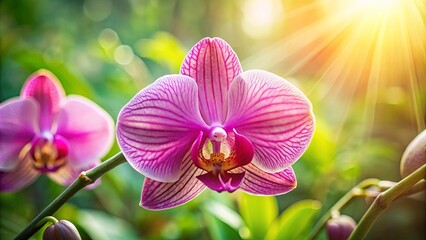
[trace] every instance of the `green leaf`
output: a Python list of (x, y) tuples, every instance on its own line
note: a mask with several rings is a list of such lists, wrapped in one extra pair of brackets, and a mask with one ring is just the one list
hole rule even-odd
[(256, 196), (243, 193), (241, 196), (239, 203), (240, 212), (245, 222), (251, 233), (253, 239), (263, 239), (269, 228), (272, 223), (278, 215), (278, 206), (275, 197), (271, 196)]
[(305, 239), (308, 237), (310, 228), (316, 215), (321, 208), (321, 202), (314, 200), (303, 200), (293, 204), (289, 207), (274, 221), (264, 239), (266, 240), (277, 239)]
[(89, 234), (92, 239), (97, 240), (97, 239), (101, 240), (118, 239), (135, 240), (139, 239), (137, 234), (134, 230), (129, 223), (124, 220), (102, 212), (93, 210), (80, 210), (78, 216), (78, 221), (83, 229)]
[(244, 223), (240, 215), (232, 209), (218, 202), (214, 202), (212, 201), (207, 203), (206, 203), (204, 207), (206, 211), (232, 228), (238, 231), (238, 230), (244, 226)]
[[(209, 232), (211, 237), (216, 240), (241, 239), (238, 232), (235, 228), (238, 224), (232, 223), (227, 218), (226, 216), (234, 216), (232, 217), (235, 221), (235, 214), (229, 212), (233, 211), (225, 206), (220, 204), (212, 207), (214, 208), (212, 209), (209, 207), (204, 208), (208, 211), (203, 211), (203, 215), (206, 223), (206, 226)], [(222, 212), (225, 215), (221, 216)], [(214, 212), (216, 211), (222, 211), (220, 212)], [(217, 207), (220, 205), (221, 207)], [(238, 223), (238, 219), (237, 221), (236, 223)]]

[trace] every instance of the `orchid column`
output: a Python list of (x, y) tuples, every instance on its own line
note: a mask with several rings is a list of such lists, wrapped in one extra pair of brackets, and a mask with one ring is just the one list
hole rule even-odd
[(206, 186), (219, 192), (225, 191), (232, 192), (238, 189), (257, 195), (272, 195), (283, 194), (296, 187), (296, 178), (291, 166), (303, 153), (311, 140), (314, 128), (314, 118), (311, 104), (301, 91), (282, 78), (269, 72), (258, 70), (242, 71), (238, 58), (230, 46), (224, 41), (218, 38), (205, 38), (195, 45), (184, 59), (180, 75), (168, 75), (160, 78), (151, 85), (139, 92), (120, 112), (117, 125), (117, 133), (118, 141), (123, 153), (132, 167), (146, 176), (142, 192), (141, 206), (150, 209), (162, 209), (174, 207), (186, 203), (202, 192)]

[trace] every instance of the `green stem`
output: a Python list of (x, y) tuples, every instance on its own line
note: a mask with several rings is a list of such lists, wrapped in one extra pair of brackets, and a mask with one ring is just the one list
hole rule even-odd
[(345, 207), (350, 201), (354, 199), (354, 197), (362, 197), (364, 196), (364, 192), (363, 190), (369, 187), (374, 186), (378, 186), (380, 182), (380, 180), (376, 179), (366, 179), (354, 187), (348, 192), (325, 213), (317, 223), (314, 228), (309, 238), (311, 240), (316, 238), (320, 231), (329, 219), (337, 212), (341, 209)]
[(43, 227), (47, 222), (52, 222), (50, 223), (55, 224), (59, 221), (57, 219), (52, 216), (49, 216), (45, 217), (40, 221), (37, 223), (36, 227), (39, 228)]
[(80, 190), (89, 185), (95, 182), (100, 176), (126, 161), (126, 160), (121, 152), (115, 155), (109, 159), (103, 162), (99, 165), (85, 172), (82, 172), (79, 177), (54, 200), (38, 215), (27, 225), (27, 227), (14, 238), (15, 240), (28, 239), (41, 228), (44, 224), (40, 225), (39, 222), (43, 220), (45, 217), (53, 215), (60, 207), (72, 197)]
[(414, 185), (408, 190), (399, 196), (398, 195), (398, 199), (400, 198), (409, 196), (423, 191), (426, 191), (426, 182), (425, 178)]
[(394, 186), (383, 192), (378, 195), (372, 204), (364, 215), (358, 223), (356, 227), (348, 239), (362, 239), (365, 237), (372, 225), (380, 214), (397, 198), (412, 187), (414, 185), (420, 181), (425, 178), (426, 172), (426, 165), (424, 165), (418, 169), (399, 182)]

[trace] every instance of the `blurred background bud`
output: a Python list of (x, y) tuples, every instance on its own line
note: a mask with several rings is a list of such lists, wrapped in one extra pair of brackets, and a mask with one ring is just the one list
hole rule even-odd
[(58, 222), (47, 227), (43, 235), (43, 240), (81, 240), (80, 234), (79, 233), (75, 226), (70, 222), (66, 220), (60, 220)]
[(327, 235), (329, 240), (344, 240), (348, 239), (348, 238), (355, 227), (356, 226), (356, 222), (350, 217), (346, 215), (342, 215), (337, 218), (333, 218), (329, 220), (328, 221), (326, 226), (327, 230)]
[(413, 139), (407, 147), (402, 157), (400, 168), (401, 173), (401, 177), (404, 178), (419, 168), (426, 163), (426, 130), (423, 130), (417, 137)]

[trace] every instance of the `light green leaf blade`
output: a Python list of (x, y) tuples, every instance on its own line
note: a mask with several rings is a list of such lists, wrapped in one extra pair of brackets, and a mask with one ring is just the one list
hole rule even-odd
[(303, 200), (293, 204), (289, 207), (274, 221), (266, 235), (264, 239), (266, 240), (285, 239), (305, 239), (308, 237), (310, 228), (316, 215), (321, 209), (321, 205), (319, 201), (313, 200)]
[(239, 206), (241, 214), (245, 222), (251, 233), (253, 239), (263, 239), (273, 221), (277, 218), (278, 214), (278, 206), (275, 197), (271, 196), (256, 196), (242, 193), (241, 197), (239, 201)]
[(102, 212), (93, 210), (80, 210), (78, 216), (78, 221), (83, 229), (89, 234), (92, 239), (97, 240), (109, 240), (120, 239), (135, 240), (139, 239), (137, 234), (134, 230), (129, 223), (124, 220)]
[(216, 240), (241, 239), (239, 235), (239, 230), (242, 225), (242, 221), (238, 214), (231, 209), (219, 203), (212, 202), (213, 205), (209, 204), (204, 207), (203, 215), (206, 223), (206, 226), (212, 238)]

